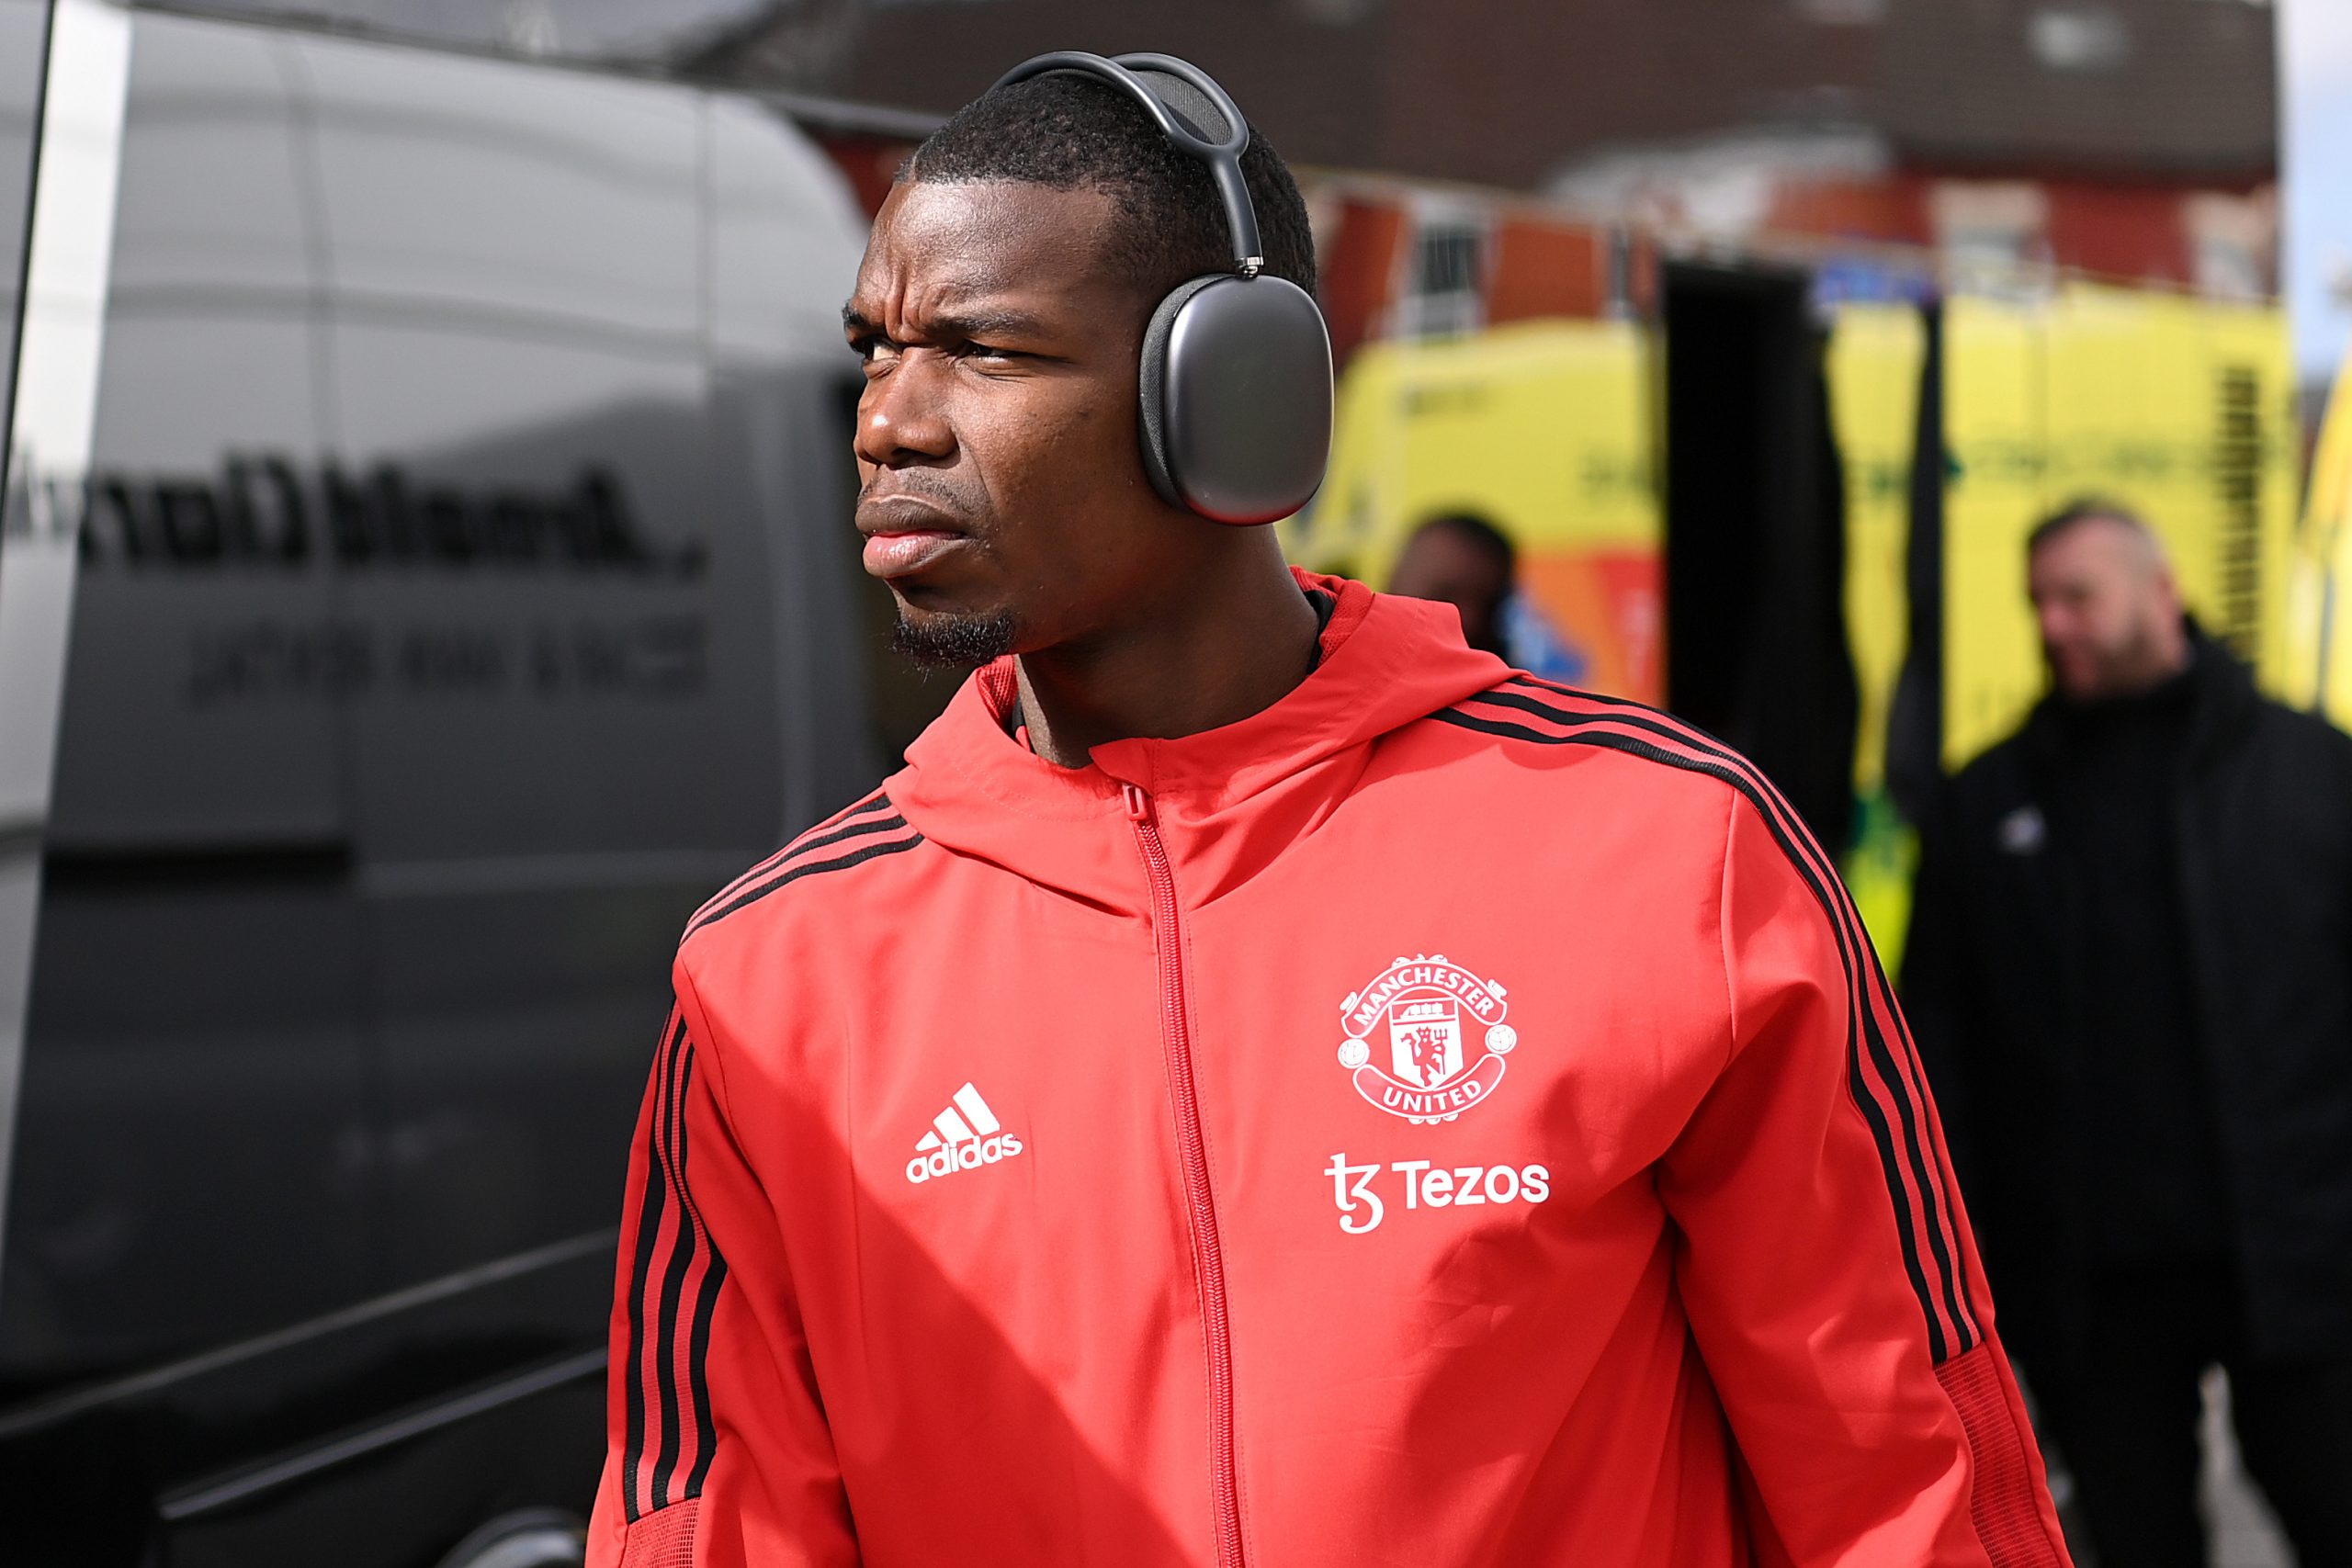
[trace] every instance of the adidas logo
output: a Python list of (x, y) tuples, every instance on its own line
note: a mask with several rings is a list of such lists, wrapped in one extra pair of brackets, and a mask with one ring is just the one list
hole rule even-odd
[(967, 1082), (953, 1095), (951, 1105), (933, 1119), (933, 1127), (917, 1144), (918, 1154), (906, 1166), (907, 1179), (915, 1184), (997, 1162), (1022, 1154), (1023, 1146), (1018, 1136), (1003, 1131), (1001, 1124), (973, 1084)]

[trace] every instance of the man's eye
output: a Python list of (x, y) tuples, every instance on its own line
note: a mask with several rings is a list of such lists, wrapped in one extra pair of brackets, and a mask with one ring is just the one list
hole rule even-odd
[(868, 334), (850, 340), (849, 347), (862, 359), (869, 364), (880, 360), (895, 357), (896, 347), (877, 334)]
[(991, 363), (1005, 363), (1023, 357), (1019, 352), (985, 344), (967, 342), (957, 351), (960, 357)]

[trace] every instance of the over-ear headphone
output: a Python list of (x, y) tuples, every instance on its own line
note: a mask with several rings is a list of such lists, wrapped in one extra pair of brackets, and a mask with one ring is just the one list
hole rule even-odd
[(1137, 101), (1175, 147), (1206, 163), (1227, 212), (1237, 271), (1199, 276), (1178, 286), (1156, 307), (1144, 337), (1140, 368), (1140, 430), (1144, 469), (1163, 499), (1223, 524), (1272, 523), (1302, 508), (1322, 481), (1330, 446), (1333, 390), (1329, 332), (1313, 299), (1292, 282), (1262, 274), (1258, 225), (1239, 162), (1251, 130), (1232, 100), (1210, 76), (1180, 58), (1135, 52), (1110, 59), (1081, 51), (1057, 51), (1033, 58), (1003, 75), (996, 87), (1059, 70), (1084, 73), (1111, 83)]

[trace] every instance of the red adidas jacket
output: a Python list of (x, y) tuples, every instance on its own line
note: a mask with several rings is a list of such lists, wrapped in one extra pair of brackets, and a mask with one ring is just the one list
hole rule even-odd
[(1108, 744), (1075, 772), (1038, 760), (1012, 735), (1010, 664), (977, 675), (884, 787), (729, 886), (691, 921), (632, 1162), (613, 1334), (609, 1458), (590, 1541), (596, 1568), (781, 1568), (799, 1564), (1608, 1565), (2052, 1565), (2067, 1561), (1918, 1065), (1893, 999), (1827, 860), (1752, 767), (1652, 710), (1544, 685), (1464, 648), (1449, 610), (1302, 577), (1329, 611), (1318, 669), (1268, 711), (1212, 733)]

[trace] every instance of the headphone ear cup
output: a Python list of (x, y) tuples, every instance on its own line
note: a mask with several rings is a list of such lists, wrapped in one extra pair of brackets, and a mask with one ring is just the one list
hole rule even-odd
[(1219, 279), (1220, 275), (1207, 275), (1184, 282), (1165, 297), (1156, 309), (1147, 327), (1142, 344), (1139, 367), (1140, 441), (1145, 473), (1162, 500), (1174, 506), (1191, 509), (1171, 467), (1167, 427), (1167, 388), (1170, 342), (1179, 312), (1204, 289)]
[(1311, 499), (1323, 479), (1330, 447), (1333, 389), (1328, 329), (1311, 297), (1283, 278), (1218, 274), (1191, 279), (1162, 299), (1147, 328), (1139, 369), (1141, 444), (1146, 472), (1163, 499), (1222, 524), (1257, 525), (1292, 514)]

